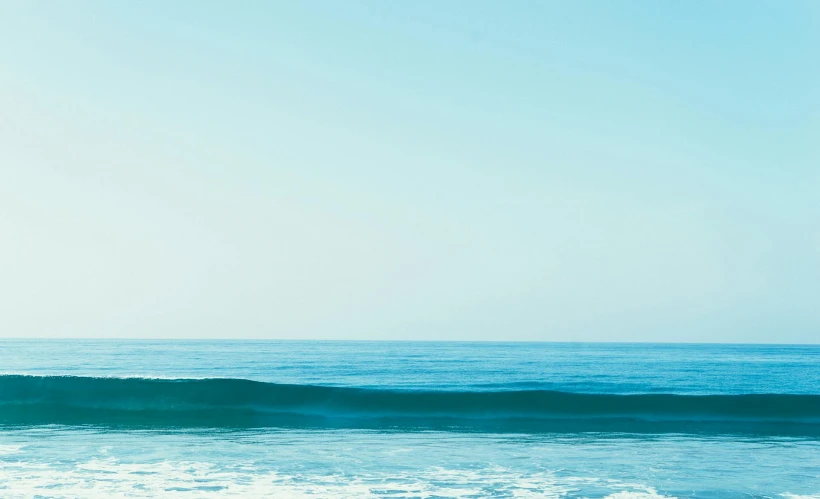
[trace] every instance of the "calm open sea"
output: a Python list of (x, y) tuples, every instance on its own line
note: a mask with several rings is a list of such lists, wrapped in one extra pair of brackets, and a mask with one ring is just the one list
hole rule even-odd
[(378, 498), (585, 497), (593, 498), (728, 497), (820, 498), (820, 346), (593, 344), (239, 341), (88, 341), (0, 340), (0, 498), (180, 497)]

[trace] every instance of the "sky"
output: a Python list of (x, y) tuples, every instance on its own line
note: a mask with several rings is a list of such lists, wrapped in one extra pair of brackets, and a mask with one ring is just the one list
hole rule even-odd
[(446, 1), (114, 2), (1, 2), (0, 6), (0, 337), (237, 338), (820, 343), (820, 3), (813, 1)]

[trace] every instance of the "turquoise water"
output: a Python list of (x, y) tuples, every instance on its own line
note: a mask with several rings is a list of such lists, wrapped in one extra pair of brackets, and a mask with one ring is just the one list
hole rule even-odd
[(820, 346), (776, 346), (473, 343), (288, 342), (1, 341), (0, 354), (0, 498), (173, 497), (466, 497), (606, 497), (614, 499), (672, 497), (820, 497)]

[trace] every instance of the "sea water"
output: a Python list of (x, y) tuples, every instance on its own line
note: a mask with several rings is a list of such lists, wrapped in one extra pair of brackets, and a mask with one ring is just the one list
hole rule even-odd
[(584, 497), (594, 498), (727, 497), (820, 498), (820, 346), (357, 342), (236, 341), (2, 341), (0, 348), (0, 498), (180, 497), (379, 498)]

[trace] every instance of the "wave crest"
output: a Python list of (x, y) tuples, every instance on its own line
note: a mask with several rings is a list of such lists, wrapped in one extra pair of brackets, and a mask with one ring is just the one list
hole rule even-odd
[(772, 433), (803, 433), (820, 434), (820, 395), (760, 394), (724, 395), (635, 394), (631, 395), (580, 393), (539, 390), (476, 391), (418, 391), (267, 383), (242, 379), (95, 378), (91, 377), (4, 375), (0, 377), (0, 425), (77, 424), (155, 426), (261, 427), (275, 426), (372, 428), (376, 427), (472, 429), (499, 431), (614, 431), (637, 432), (746, 431)]

